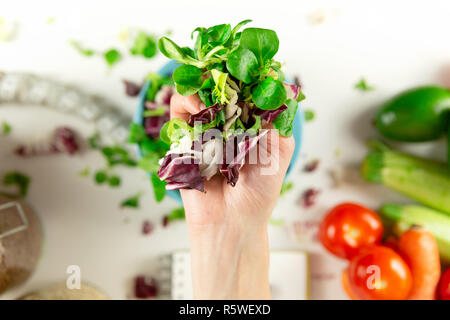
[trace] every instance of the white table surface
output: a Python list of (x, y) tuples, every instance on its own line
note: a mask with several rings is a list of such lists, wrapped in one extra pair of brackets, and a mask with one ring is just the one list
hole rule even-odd
[[(275, 29), (280, 37), (280, 48), (277, 58), (287, 64), (287, 75), (300, 75), (307, 99), (301, 106), (315, 110), (316, 119), (305, 126), (301, 160), (290, 177), (296, 186), (278, 202), (273, 218), (285, 218), (285, 227), (270, 227), (271, 247), (281, 249), (303, 249), (312, 252), (312, 299), (345, 299), (339, 283), (339, 276), (346, 263), (327, 254), (318, 243), (292, 234), (292, 223), (300, 221), (318, 221), (328, 208), (345, 200), (356, 201), (375, 208), (384, 202), (409, 200), (386, 189), (356, 181), (334, 189), (328, 172), (334, 168), (357, 165), (366, 153), (364, 141), (376, 134), (371, 124), (374, 108), (391, 95), (403, 89), (422, 84), (439, 83), (442, 69), (450, 64), (450, 6), (448, 1), (379, 1), (370, 3), (361, 1), (245, 1), (240, 0), (212, 1), (24, 1), (15, 0), (1, 5), (0, 16), (19, 22), (18, 35), (14, 41), (0, 44), (0, 71), (22, 71), (47, 76), (109, 98), (131, 115), (137, 101), (125, 96), (121, 79), (142, 80), (148, 72), (157, 70), (166, 60), (163, 55), (151, 60), (128, 57), (109, 73), (101, 58), (88, 59), (76, 52), (67, 42), (71, 39), (77, 39), (87, 46), (100, 50), (116, 47), (125, 51), (125, 47), (118, 39), (118, 35), (125, 27), (138, 27), (160, 34), (171, 28), (174, 41), (188, 45), (189, 33), (196, 27), (228, 22), (234, 24), (246, 18), (254, 19), (253, 25)], [(51, 131), (56, 125), (69, 124), (89, 137), (94, 127), (76, 119), (41, 108), (1, 105), (0, 120), (7, 120), (13, 125), (13, 134), (7, 138), (0, 138), (0, 173), (15, 169), (29, 173), (33, 180), (27, 201), (34, 207), (42, 219), (45, 230), (45, 245), (42, 260), (32, 278), (25, 284), (0, 296), (9, 299), (52, 283), (66, 280), (66, 266), (75, 264), (81, 267), (82, 279), (93, 283), (104, 290), (111, 298), (122, 299), (132, 295), (132, 278), (139, 273), (151, 275), (156, 271), (158, 255), (189, 247), (186, 225), (182, 222), (174, 223), (164, 230), (160, 225), (161, 217), (178, 204), (167, 198), (161, 203), (155, 203), (145, 174), (137, 170), (117, 169), (123, 179), (123, 186), (117, 190), (96, 186), (91, 179), (80, 178), (77, 173), (87, 165), (93, 169), (104, 167), (103, 158), (97, 153), (91, 152), (75, 157), (57, 156), (19, 160), (9, 152), (17, 142), (25, 140), (39, 132)], [(310, 186), (321, 190), (317, 205), (309, 209), (303, 209), (296, 204), (299, 195)], [(146, 190), (139, 210), (121, 210), (118, 206), (120, 200), (140, 190)], [(443, 141), (413, 148), (436, 158), (444, 158), (444, 145)], [(304, 174), (300, 168), (310, 158), (319, 158), (321, 162), (318, 172)], [(363, 75), (376, 90), (369, 92), (360, 92), (352, 87)], [(141, 226), (146, 218), (158, 225), (156, 231), (148, 237), (141, 234)], [(321, 16), (326, 17), (322, 24), (313, 23)], [(44, 21), (55, 16), (55, 22), (50, 25)], [(340, 156), (336, 156), (336, 150), (341, 150)]]

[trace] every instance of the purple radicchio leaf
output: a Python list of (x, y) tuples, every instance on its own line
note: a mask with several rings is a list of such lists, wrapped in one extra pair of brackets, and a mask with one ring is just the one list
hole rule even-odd
[(164, 158), (158, 173), (161, 180), (166, 180), (166, 190), (186, 189), (195, 189), (203, 192), (204, 190), (203, 178), (201, 177), (198, 160), (193, 154), (180, 154), (172, 153), (166, 155)]
[(142, 87), (142, 86), (130, 81), (124, 79), (122, 81), (125, 87), (125, 91), (126, 95), (131, 96), (129, 97), (134, 97), (138, 95)]
[(155, 96), (155, 102), (159, 105), (170, 105), (171, 97), (173, 96), (174, 92), (174, 87), (167, 85), (163, 85), (160, 89)]
[(159, 138), (160, 132), (161, 129), (165, 122), (169, 121), (170, 119), (170, 115), (168, 110), (165, 115), (161, 116), (153, 116), (147, 117), (144, 119), (144, 123), (145, 131), (148, 135), (154, 138)]
[(291, 84), (283, 83), (284, 87), (285, 86), (287, 94), (287, 99), (297, 99), (298, 96), (300, 92), (300, 86), (293, 84)]
[(287, 109), (287, 105), (285, 104), (284, 104), (277, 109), (273, 110), (264, 110), (257, 108), (254, 112), (254, 114), (261, 117), (261, 120), (265, 121), (270, 123), (278, 117), (281, 113)]
[(151, 116), (145, 117), (144, 122), (144, 126), (146, 133), (150, 136), (154, 138), (159, 138), (161, 129), (164, 124), (165, 123), (170, 120), (170, 100), (174, 92), (172, 86), (162, 86), (155, 97), (155, 101), (146, 101), (145, 104), (146, 109), (151, 110), (155, 110), (161, 107), (165, 107), (166, 111), (164, 115), (156, 116)]
[(265, 136), (268, 132), (268, 130), (263, 130), (256, 136), (250, 137), (244, 134), (240, 136), (229, 138), (234, 140), (232, 143), (229, 139), (224, 146), (223, 157), (223, 162), (221, 165), (220, 172), (224, 175), (227, 180), (228, 184), (234, 187), (238, 181), (239, 175), (239, 170), (243, 167), (244, 163), (246, 157), (253, 148), (258, 144), (259, 140)]
[(208, 107), (193, 115), (190, 115), (188, 123), (190, 126), (194, 126), (195, 121), (196, 122), (200, 122), (203, 124), (209, 123), (215, 119), (216, 113), (220, 111), (222, 109), (222, 105), (216, 104), (215, 105)]
[(15, 150), (15, 152), (18, 156), (27, 157), (60, 153), (66, 153), (72, 155), (76, 153), (80, 150), (80, 146), (78, 141), (76, 132), (72, 129), (67, 127), (59, 127), (55, 129), (55, 130), (51, 138), (51, 140), (29, 145), (19, 145)]

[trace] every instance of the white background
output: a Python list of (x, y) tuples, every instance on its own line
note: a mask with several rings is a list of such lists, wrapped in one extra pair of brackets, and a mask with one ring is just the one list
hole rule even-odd
[[(333, 188), (328, 172), (338, 167), (357, 165), (366, 153), (365, 139), (377, 135), (371, 124), (374, 108), (396, 92), (417, 85), (442, 82), (442, 72), (450, 63), (450, 6), (448, 1), (217, 1), (2, 1), (0, 5), (0, 16), (18, 22), (19, 28), (16, 39), (9, 43), (0, 43), (0, 71), (18, 71), (31, 72), (75, 85), (90, 93), (105, 96), (131, 115), (137, 101), (124, 95), (121, 79), (142, 80), (149, 71), (156, 71), (167, 60), (162, 56), (149, 60), (128, 57), (109, 72), (101, 58), (86, 58), (75, 51), (67, 42), (75, 38), (88, 47), (101, 51), (115, 46), (125, 52), (126, 46), (118, 40), (118, 34), (126, 27), (138, 27), (160, 35), (170, 28), (176, 42), (188, 46), (190, 32), (196, 27), (224, 23), (235, 23), (248, 18), (254, 19), (253, 26), (275, 29), (280, 39), (280, 48), (277, 58), (287, 64), (287, 75), (300, 75), (307, 99), (301, 106), (315, 110), (316, 119), (305, 126), (301, 160), (290, 178), (296, 187), (279, 201), (273, 217), (285, 219), (285, 227), (270, 227), (271, 247), (307, 249), (312, 252), (312, 298), (345, 298), (339, 286), (339, 274), (346, 263), (330, 257), (318, 244), (292, 234), (292, 223), (301, 220), (318, 221), (328, 208), (344, 200), (357, 201), (374, 208), (387, 201), (410, 201), (379, 186), (370, 186), (357, 180), (340, 188)], [(157, 256), (175, 249), (189, 248), (185, 223), (179, 222), (164, 230), (160, 225), (161, 217), (178, 205), (168, 198), (159, 204), (154, 202), (145, 174), (134, 170), (119, 169), (124, 185), (118, 190), (95, 186), (92, 180), (78, 177), (76, 173), (88, 165), (93, 169), (103, 167), (102, 156), (91, 152), (72, 158), (60, 156), (18, 161), (10, 152), (15, 144), (61, 124), (70, 124), (88, 136), (92, 131), (92, 126), (69, 117), (38, 108), (22, 108), (4, 105), (0, 109), (0, 120), (7, 120), (13, 125), (13, 134), (8, 138), (0, 138), (0, 173), (15, 169), (29, 173), (33, 180), (28, 200), (42, 218), (45, 231), (45, 246), (42, 260), (33, 277), (24, 285), (0, 296), (10, 298), (64, 279), (66, 267), (72, 264), (80, 265), (83, 279), (99, 286), (112, 298), (121, 299), (131, 295), (132, 279), (138, 273), (152, 275), (157, 267)], [(320, 188), (321, 192), (316, 206), (306, 210), (296, 204), (299, 195), (308, 187)], [(140, 210), (119, 210), (118, 202), (139, 190), (146, 191)], [(412, 148), (434, 157), (443, 158), (445, 145), (441, 142)], [(302, 164), (313, 157), (321, 160), (320, 169), (312, 174), (302, 174)], [(368, 93), (355, 90), (353, 86), (362, 76), (377, 89)], [(147, 218), (158, 226), (151, 236), (141, 235), (141, 224)], [(55, 22), (49, 25), (44, 20), (55, 16)]]

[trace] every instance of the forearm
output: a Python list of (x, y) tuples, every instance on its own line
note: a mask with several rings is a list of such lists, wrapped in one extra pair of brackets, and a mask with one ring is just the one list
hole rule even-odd
[(240, 227), (235, 227), (227, 225), (190, 225), (191, 265), (192, 271), (194, 299), (270, 299), (269, 276), (269, 248), (267, 230), (267, 226), (248, 227), (244, 230)]

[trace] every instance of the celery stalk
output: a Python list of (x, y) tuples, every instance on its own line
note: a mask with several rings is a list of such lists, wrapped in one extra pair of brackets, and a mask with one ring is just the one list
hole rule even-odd
[(363, 162), (362, 169), (362, 175), (368, 181), (378, 183), (382, 183), (392, 189), (411, 197), (424, 204), (436, 209), (444, 212), (450, 215), (450, 171), (445, 164), (401, 153), (385, 148), (378, 148), (378, 150), (371, 151)]
[(403, 206), (399, 205), (387, 204), (381, 208), (380, 213), (382, 218), (394, 221), (395, 223), (394, 231), (399, 235), (410, 228), (411, 226), (418, 225), (423, 227), (433, 234), (437, 241), (441, 258), (447, 262), (450, 262), (450, 218), (443, 213), (426, 207), (415, 205), (407, 205)]

